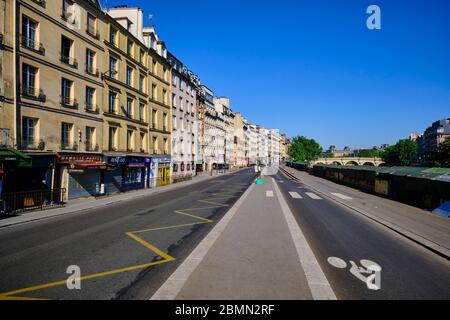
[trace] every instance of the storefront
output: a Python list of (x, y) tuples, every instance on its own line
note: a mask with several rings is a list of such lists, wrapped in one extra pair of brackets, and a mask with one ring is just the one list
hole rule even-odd
[(105, 172), (105, 185), (106, 193), (110, 194), (146, 188), (148, 184), (148, 180), (151, 161), (149, 157), (127, 156), (110, 156), (105, 159), (106, 162), (114, 168)]
[(60, 184), (62, 188), (66, 188), (67, 192), (67, 198), (68, 200), (84, 197), (97, 196), (105, 194), (104, 178), (105, 172), (110, 166), (103, 162), (103, 158), (102, 155), (96, 154), (80, 154), (75, 153), (71, 154), (59, 154), (57, 157), (57, 171), (60, 177)]
[(19, 192), (31, 187), (35, 188), (38, 186), (31, 185), (26, 181), (27, 173), (29, 173), (31, 168), (31, 157), (21, 152), (14, 149), (0, 149), (0, 198), (2, 193), (6, 193)]
[(153, 156), (151, 161), (150, 180), (151, 186), (162, 186), (167, 185), (171, 183), (171, 156)]

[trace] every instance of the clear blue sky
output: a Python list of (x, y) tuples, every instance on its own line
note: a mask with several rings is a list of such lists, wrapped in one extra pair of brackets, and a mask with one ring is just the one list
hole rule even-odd
[[(332, 0), (280, 0), (276, 1), (237, 0), (215, 1), (209, 0), (173, 1), (153, 0), (146, 1), (102, 0), (109, 7), (125, 3), (143, 8), (146, 18), (152, 12), (157, 31), (172, 52), (201, 77), (202, 83), (213, 89), (217, 95), (230, 96), (233, 110), (240, 111), (251, 121), (267, 127), (277, 128), (291, 136), (301, 134), (315, 139), (324, 147), (334, 144), (341, 148), (347, 145), (353, 148), (371, 147), (385, 143), (391, 144), (415, 131), (422, 131), (434, 121), (450, 116), (450, 1), (408, 0), (373, 1), (351, 0), (340, 1)], [(366, 8), (371, 4), (380, 5), (382, 13), (382, 30), (369, 31), (366, 27)]]

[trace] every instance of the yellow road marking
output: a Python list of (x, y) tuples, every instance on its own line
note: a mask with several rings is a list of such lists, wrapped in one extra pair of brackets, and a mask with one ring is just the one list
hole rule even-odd
[(149, 232), (165, 230), (178, 228), (191, 226), (195, 225), (204, 224), (208, 222), (196, 222), (198, 223), (193, 223), (177, 225), (164, 227), (156, 228), (149, 229), (136, 231), (130, 232), (135, 234)]
[[(127, 236), (139, 243), (163, 259), (161, 260), (139, 265), (132, 266), (99, 273), (92, 274), (73, 279), (70, 281), (83, 281), (102, 277), (146, 268), (174, 261), (176, 259), (147, 242), (136, 234), (140, 234), (149, 232), (179, 228), (202, 224), (212, 223), (212, 220), (188, 213), (185, 211), (197, 211), (227, 207), (229, 207), (229, 205), (203, 199), (196, 201), (209, 204), (214, 206), (199, 208), (191, 208), (173, 211), (174, 213), (190, 217), (202, 221), (200, 222), (148, 229), (129, 232), (126, 233)], [(37, 298), (19, 297), (14, 295), (35, 291), (63, 285), (67, 284), (67, 279), (44, 284), (33, 286), (3, 293), (0, 293), (0, 300), (45, 300), (47, 299)], [(228, 194), (225, 196), (225, 192), (215, 193), (212, 195), (224, 195), (220, 197), (214, 196), (213, 199), (220, 199), (238, 197), (238, 196)]]
[(32, 298), (26, 297), (10, 296), (0, 295), (0, 301), (5, 300), (48, 300), (50, 299), (40, 298)]

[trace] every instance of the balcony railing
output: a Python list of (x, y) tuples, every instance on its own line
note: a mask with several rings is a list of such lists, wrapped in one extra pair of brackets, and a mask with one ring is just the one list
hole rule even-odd
[(70, 97), (62, 96), (61, 97), (61, 105), (65, 107), (73, 108), (74, 109), (78, 109), (79, 106), (77, 100)]
[(117, 80), (117, 78), (118, 72), (114, 70), (109, 70), (104, 73), (102, 73), (102, 77), (110, 78), (113, 79)]
[(86, 64), (86, 70), (85, 68), (86, 73), (87, 73), (94, 76), (98, 77), (99, 75), (99, 71), (98, 69), (93, 67), (92, 65)]
[(60, 61), (74, 68), (78, 68), (78, 63), (76, 59), (72, 57), (61, 54), (61, 56)]
[(30, 99), (37, 100), (42, 102), (46, 102), (46, 96), (43, 91), (42, 89), (38, 89), (30, 86), (21, 86), (21, 93), (23, 97)]
[(94, 146), (92, 142), (85, 142), (85, 150), (88, 152), (98, 152), (99, 150), (99, 145), (97, 144)]
[(38, 149), (38, 145), (35, 140), (36, 139), (30, 138), (25, 138), (27, 139), (22, 139), (21, 146), (20, 144), (21, 149), (26, 150), (36, 150)]
[(65, 142), (61, 142), (61, 150), (72, 150), (77, 151), (78, 149), (78, 144), (76, 143)]
[(45, 55), (45, 48), (44, 48), (42, 43), (38, 42), (35, 40), (31, 38), (26, 37), (22, 35), (20, 37), (21, 41), (21, 45), (26, 48), (37, 52), (43, 55)]
[(89, 26), (89, 24), (86, 30), (87, 34), (88, 34), (96, 39), (99, 39), (100, 38), (100, 34), (99, 33), (94, 26)]
[(99, 106), (97, 105), (90, 104), (86, 104), (86, 106), (85, 111), (88, 112), (92, 113), (99, 114)]

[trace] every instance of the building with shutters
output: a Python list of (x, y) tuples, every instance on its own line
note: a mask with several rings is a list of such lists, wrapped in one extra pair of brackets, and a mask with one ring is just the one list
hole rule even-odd
[(172, 175), (175, 182), (195, 175), (196, 171), (198, 144), (198, 133), (196, 109), (197, 103), (197, 96), (198, 78), (184, 66), (182, 62), (169, 52), (168, 57), (171, 67), (171, 84), (172, 118)]

